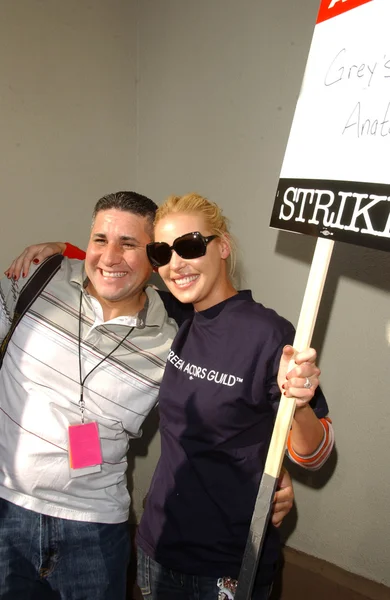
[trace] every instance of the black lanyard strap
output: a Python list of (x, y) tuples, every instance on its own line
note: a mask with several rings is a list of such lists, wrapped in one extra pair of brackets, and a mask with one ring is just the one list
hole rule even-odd
[(85, 403), (83, 394), (84, 392), (84, 385), (86, 380), (91, 374), (96, 369), (114, 353), (125, 341), (130, 335), (134, 329), (132, 326), (127, 333), (121, 341), (105, 356), (94, 367), (86, 374), (84, 378), (82, 378), (81, 353), (81, 322), (82, 320), (81, 315), (82, 303), (83, 291), (80, 292), (79, 317), (78, 344), (79, 368), (80, 397), (79, 401), (79, 405), (81, 413), (81, 420), (84, 425), (84, 419)]

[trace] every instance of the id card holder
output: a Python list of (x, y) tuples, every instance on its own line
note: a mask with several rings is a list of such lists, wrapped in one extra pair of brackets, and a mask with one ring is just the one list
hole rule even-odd
[(68, 426), (68, 433), (69, 447), (68, 449), (70, 472), (72, 478), (99, 472), (101, 471), (102, 459), (101, 446), (99, 434), (98, 425), (96, 421)]

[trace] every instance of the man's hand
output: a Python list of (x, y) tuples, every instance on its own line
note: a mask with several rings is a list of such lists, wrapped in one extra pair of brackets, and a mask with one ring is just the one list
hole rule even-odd
[(286, 469), (283, 466), (279, 479), (278, 490), (275, 494), (274, 499), (272, 513), (272, 522), (275, 527), (279, 527), (281, 524), (284, 518), (290, 511), (293, 505), (294, 497), (294, 492), (291, 478)]
[(12, 278), (17, 281), (21, 276), (25, 278), (28, 273), (32, 261), (36, 264), (40, 263), (51, 255), (64, 253), (67, 244), (60, 242), (48, 242), (29, 246), (12, 262), (9, 268), (5, 271), (5, 275), (9, 278)]

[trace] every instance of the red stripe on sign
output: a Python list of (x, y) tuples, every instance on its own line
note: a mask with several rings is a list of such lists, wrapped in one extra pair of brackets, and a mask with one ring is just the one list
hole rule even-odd
[(372, 1), (374, 0), (321, 0), (321, 3), (317, 19), (317, 24), (339, 15)]

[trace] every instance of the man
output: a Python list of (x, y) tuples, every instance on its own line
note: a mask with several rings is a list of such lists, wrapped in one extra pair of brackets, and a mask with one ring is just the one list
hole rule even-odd
[[(110, 598), (117, 600), (125, 596), (126, 572), (129, 556), (128, 525), (129, 497), (126, 485), (128, 439), (138, 437), (143, 420), (155, 404), (168, 352), (178, 326), (168, 317), (157, 291), (144, 287), (152, 272), (144, 248), (152, 238), (155, 203), (139, 194), (124, 192), (105, 196), (96, 204), (85, 262), (64, 260), (59, 270), (17, 327), (8, 347), (0, 374), (1, 404), (0, 467), (0, 597), (27, 600), (35, 590), (39, 599), (52, 588), (63, 598)], [(0, 288), (0, 342), (7, 334), (21, 287), (13, 280), (4, 279)], [(102, 456), (102, 463), (71, 469), (70, 462), (80, 459), (81, 445), (91, 443)], [(70, 457), (68, 438), (72, 437), (72, 424), (86, 427), (98, 423), (99, 439), (77, 438)]]
[[(168, 317), (159, 294), (146, 284), (152, 272), (144, 248), (152, 239), (156, 205), (149, 199), (133, 192), (120, 192), (103, 197), (96, 203), (85, 262), (64, 259), (59, 270), (22, 319), (10, 341), (0, 374), (0, 449), (2, 460), (0, 472), (0, 597), (15, 600), (31, 598), (92, 599), (122, 600), (125, 596), (126, 574), (130, 551), (127, 522), (130, 501), (125, 478), (129, 438), (138, 437), (145, 417), (155, 404), (168, 352), (177, 329), (176, 323)], [(0, 282), (0, 343), (8, 333), (17, 301), (25, 282), (16, 276)], [(292, 492), (289, 480), (285, 480), (274, 515), (276, 524), (291, 507)]]

